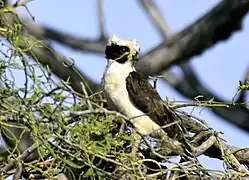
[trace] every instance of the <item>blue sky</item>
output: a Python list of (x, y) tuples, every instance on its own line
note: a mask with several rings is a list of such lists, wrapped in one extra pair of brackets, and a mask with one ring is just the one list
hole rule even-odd
[[(228, 101), (231, 100), (235, 93), (238, 85), (238, 81), (242, 79), (245, 72), (249, 64), (248, 42), (249, 26), (249, 17), (247, 16), (243, 22), (243, 30), (234, 34), (229, 40), (220, 43), (206, 51), (201, 55), (193, 58), (191, 62), (204, 84), (205, 84), (218, 95)], [(28, 4), (29, 9), (35, 18), (37, 23), (51, 27), (84, 38), (94, 38), (98, 37), (98, 26), (96, 12), (96, 1), (86, 1), (74, 0), (70, 1), (62, 0), (35, 0)], [(161, 39), (159, 34), (139, 7), (138, 1), (130, 0), (121, 0), (117, 1), (106, 0), (104, 3), (104, 8), (106, 24), (106, 30), (108, 35), (115, 34), (123, 38), (136, 38), (140, 44), (142, 53), (143, 53), (160, 43)], [(173, 31), (177, 32), (193, 22), (220, 1), (218, 0), (205, 0), (207, 1), (193, 0), (184, 1), (180, 0), (170, 1), (156, 0), (158, 6)], [(79, 67), (95, 80), (100, 82), (106, 63), (104, 56), (88, 54), (73, 50), (64, 46), (54, 43), (55, 48), (64, 55), (73, 58), (77, 66)], [(224, 132), (223, 136), (229, 144), (241, 147), (249, 147), (249, 134), (244, 132), (214, 115), (207, 110), (202, 110), (197, 108), (192, 112), (204, 119), (216, 130)], [(172, 100), (182, 101), (187, 100), (166, 84), (160, 82), (158, 89), (163, 98), (167, 97)], [(213, 163), (213, 161), (206, 158), (201, 158), (208, 168), (221, 168), (221, 163)], [(30, 18), (22, 8), (18, 8), (24, 17)], [(189, 108), (186, 110), (190, 111), (193, 110)]]

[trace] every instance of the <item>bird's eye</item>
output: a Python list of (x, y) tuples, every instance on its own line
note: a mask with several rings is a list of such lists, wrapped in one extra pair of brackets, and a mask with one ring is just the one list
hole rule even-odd
[(122, 53), (129, 52), (129, 48), (126, 46), (120, 46), (120, 52)]

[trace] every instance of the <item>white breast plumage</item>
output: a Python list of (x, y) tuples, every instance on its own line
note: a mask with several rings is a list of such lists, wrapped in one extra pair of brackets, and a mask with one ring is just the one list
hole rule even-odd
[[(160, 129), (160, 127), (155, 123), (146, 115), (141, 111), (135, 107), (133, 103), (130, 100), (128, 92), (126, 88), (126, 79), (128, 76), (130, 72), (135, 71), (134, 67), (132, 66), (131, 62), (126, 62), (125, 64), (121, 64), (115, 61), (109, 60), (109, 62), (106, 69), (104, 74), (103, 81), (104, 93), (106, 97), (108, 105), (123, 114), (130, 118), (132, 123), (137, 131), (142, 134), (147, 135), (151, 133), (152, 131)], [(133, 118), (133, 117), (137, 117), (138, 118)]]

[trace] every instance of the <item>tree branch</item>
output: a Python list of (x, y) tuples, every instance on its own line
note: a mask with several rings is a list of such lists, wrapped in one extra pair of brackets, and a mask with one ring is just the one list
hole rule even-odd
[(30, 35), (31, 35), (39, 39), (50, 39), (68, 46), (76, 50), (79, 50), (85, 52), (98, 53), (103, 54), (107, 41), (107, 40), (101, 38), (96, 40), (84, 39), (71, 35), (67, 33), (60, 32), (51, 28), (47, 27), (43, 27), (38, 25), (36, 25), (30, 22), (25, 22), (26, 29)]
[(141, 74), (146, 77), (150, 75), (156, 75), (174, 65), (188, 61), (192, 57), (200, 54), (205, 50), (211, 47), (220, 41), (228, 39), (233, 32), (241, 29), (241, 23), (242, 19), (249, 9), (249, 0), (222, 0), (218, 5), (205, 15), (185, 29), (179, 33), (168, 39), (166, 43), (161, 44), (144, 55), (141, 59), (137, 64), (137, 68)]
[(98, 20), (99, 28), (100, 36), (100, 40), (102, 40), (106, 41), (107, 38), (106, 37), (104, 22), (104, 15), (103, 4), (103, 0), (97, 0), (97, 10)]
[(152, 23), (153, 23), (160, 33), (161, 35), (164, 39), (172, 35), (172, 32), (169, 26), (164, 19), (163, 15), (160, 12), (158, 8), (155, 3), (151, 0), (137, 0), (141, 5), (146, 13), (145, 14), (150, 18)]
[[(193, 69), (189, 64), (185, 64), (182, 69), (184, 70), (185, 78), (182, 79), (175, 84), (174, 83), (174, 88), (178, 91), (183, 95), (189, 98), (193, 99), (198, 96), (201, 95), (203, 96), (198, 100), (204, 101), (208, 101), (212, 99), (212, 101), (219, 102), (228, 102), (225, 100), (220, 98), (216, 95), (210, 91), (209, 91), (207, 87), (204, 86), (198, 78)], [(249, 111), (246, 107), (240, 106), (229, 106), (227, 107), (218, 107), (212, 108), (212, 112), (227, 120), (237, 126), (249, 132), (249, 126), (248, 122), (249, 118)], [(164, 79), (167, 81), (167, 77), (165, 75)]]

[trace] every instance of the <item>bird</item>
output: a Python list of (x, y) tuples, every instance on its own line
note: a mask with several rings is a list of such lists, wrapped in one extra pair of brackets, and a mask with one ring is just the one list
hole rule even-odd
[(105, 56), (107, 60), (107, 63), (102, 80), (102, 86), (105, 97), (107, 101), (107, 105), (112, 109), (119, 112), (129, 118), (130, 121), (136, 131), (142, 135), (149, 135), (153, 134), (156, 135), (167, 132), (170, 137), (174, 137), (176, 135), (175, 131), (177, 126), (175, 125), (162, 129), (162, 127), (172, 122), (173, 122), (173, 117), (169, 110), (169, 109), (156, 90), (149, 82), (146, 78), (144, 78), (136, 71), (135, 64), (139, 59), (140, 46), (135, 39), (127, 40), (119, 38), (114, 34), (108, 40), (105, 51)]

